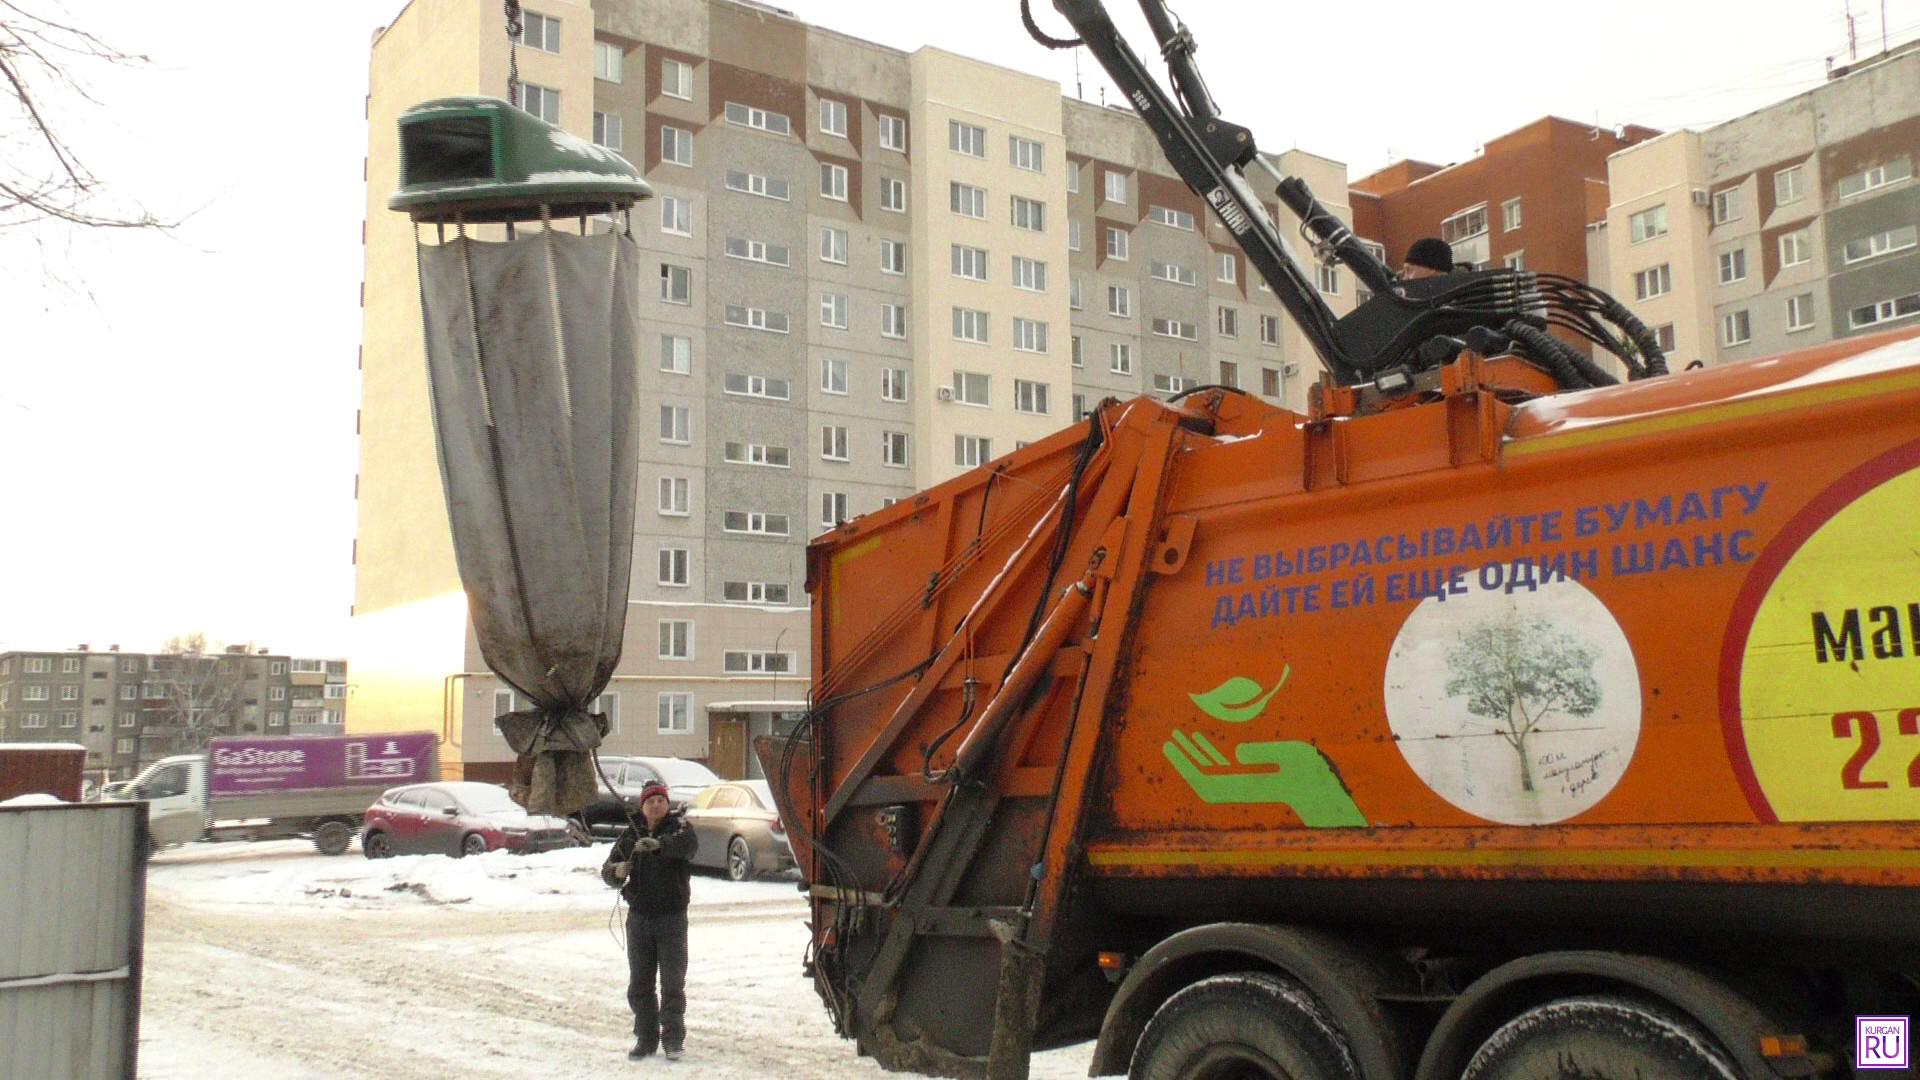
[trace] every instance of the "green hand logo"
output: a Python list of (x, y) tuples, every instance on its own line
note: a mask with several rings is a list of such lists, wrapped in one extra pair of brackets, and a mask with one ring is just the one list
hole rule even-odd
[[(1244, 742), (1235, 748), (1234, 759), (1238, 768), (1202, 733), (1175, 731), (1163, 746), (1164, 755), (1199, 798), (1210, 804), (1283, 804), (1293, 811), (1307, 828), (1364, 827), (1367, 822), (1326, 757), (1310, 743), (1303, 741)], [(1260, 683), (1237, 675), (1207, 693), (1188, 695), (1200, 709), (1216, 719), (1238, 724), (1255, 718), (1291, 675), (1288, 667), (1273, 688), (1261, 694)]]

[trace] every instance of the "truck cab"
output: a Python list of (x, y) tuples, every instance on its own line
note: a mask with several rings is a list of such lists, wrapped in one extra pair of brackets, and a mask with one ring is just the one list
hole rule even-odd
[(203, 836), (207, 823), (206, 798), (206, 758), (202, 755), (177, 755), (157, 761), (131, 782), (124, 797), (149, 803), (149, 829), (156, 847), (190, 842)]

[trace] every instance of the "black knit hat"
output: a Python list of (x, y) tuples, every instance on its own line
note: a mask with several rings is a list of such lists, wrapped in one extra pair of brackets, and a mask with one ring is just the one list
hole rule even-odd
[(1415, 241), (1408, 250), (1403, 263), (1442, 273), (1451, 273), (1454, 268), (1451, 246), (1438, 238), (1426, 237)]

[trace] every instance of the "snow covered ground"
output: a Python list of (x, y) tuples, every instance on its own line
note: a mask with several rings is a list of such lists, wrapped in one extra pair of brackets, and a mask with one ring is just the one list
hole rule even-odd
[[(361, 858), (357, 846), (342, 858), (320, 856), (304, 841), (191, 845), (159, 854), (149, 869), (139, 1074), (154, 1080), (225, 1080), (229, 1078), (437, 1080), (447, 1077), (604, 1077), (610, 1070), (661, 1071), (721, 1080), (891, 1076), (837, 1037), (801, 968), (805, 905), (792, 880), (735, 883), (696, 873), (691, 914), (687, 1060), (626, 1063), (631, 1018), (624, 1001), (626, 969), (613, 895), (596, 876), (606, 846), (525, 856)], [(1036, 1078), (1085, 1077), (1091, 1044), (1035, 1055)]]

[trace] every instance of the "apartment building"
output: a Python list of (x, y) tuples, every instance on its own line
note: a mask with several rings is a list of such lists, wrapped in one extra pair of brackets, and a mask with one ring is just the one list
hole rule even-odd
[[(642, 169), (657, 196), (634, 211), (643, 264), (640, 374), (646, 416), (624, 657), (599, 707), (613, 720), (610, 751), (703, 758), (725, 775), (754, 775), (751, 738), (786, 728), (805, 707), (809, 674), (804, 545), (811, 536), (1059, 430), (1101, 400), (1225, 381), (1301, 409), (1318, 360), (1130, 112), (1064, 99), (1056, 83), (930, 47), (904, 53), (738, 0), (530, 2), (519, 62), (525, 108), (622, 153)], [(442, 95), (506, 93), (505, 49), (495, 8), (479, 0), (415, 0), (374, 40), (371, 69), (363, 388), (350, 731), (434, 727), (447, 735), (442, 765), (453, 775), (500, 780), (512, 761), (492, 719), (523, 703), (486, 670), (472, 637), (452, 558), (428, 414), (409, 224), (383, 206), (396, 181), (393, 119), (412, 102)], [(1278, 159), (1345, 216), (1345, 166), (1296, 151)], [(1354, 289), (1331, 267), (1319, 279), (1335, 311), (1351, 310)]]
[(202, 656), (122, 652), (117, 645), (97, 652), (84, 645), (71, 650), (0, 652), (0, 741), (78, 743), (87, 749), (87, 770), (113, 778), (129, 777), (162, 757), (181, 752), (188, 744), (190, 727), (210, 735), (338, 733), (346, 689), (346, 661), (289, 657), (242, 646)]
[(1620, 151), (1607, 162), (1611, 200), (1595, 243), (1606, 248), (1610, 289), (1660, 333), (1676, 366), (1753, 358), (1901, 325), (1920, 314), (1920, 186), (1912, 181), (1920, 146), (1920, 41), (1834, 72), (1826, 85), (1700, 132), (1675, 132)]

